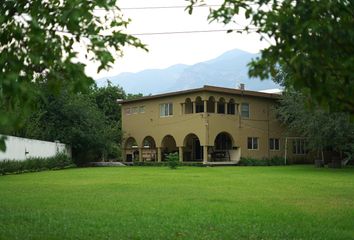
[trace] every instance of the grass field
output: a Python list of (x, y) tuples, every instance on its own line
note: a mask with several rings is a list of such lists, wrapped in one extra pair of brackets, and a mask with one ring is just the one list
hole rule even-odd
[(354, 168), (344, 169), (316, 169), (311, 166), (292, 166), (288, 167), (216, 167), (212, 168), (184, 167), (177, 170), (171, 170), (165, 167), (88, 168), (53, 171), (4, 176), (0, 177), (0, 239), (223, 239), (354, 239)]

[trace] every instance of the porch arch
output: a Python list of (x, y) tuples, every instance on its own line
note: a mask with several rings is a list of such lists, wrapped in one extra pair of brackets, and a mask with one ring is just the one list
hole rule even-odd
[(147, 136), (143, 139), (142, 144), (142, 161), (157, 161), (157, 152), (156, 143), (153, 137), (151, 136)]
[(227, 132), (220, 132), (215, 138), (214, 142), (214, 146), (216, 150), (231, 150), (234, 145), (234, 140), (232, 136), (232, 135)]
[(124, 158), (126, 162), (131, 162), (135, 161), (139, 159), (139, 150), (137, 142), (134, 137), (130, 137), (126, 139), (124, 146)]
[(193, 133), (189, 133), (191, 134), (186, 135), (184, 139), (183, 148), (184, 146), (183, 153), (183, 160), (186, 161), (203, 161), (203, 148), (201, 145), (199, 137), (195, 134)]
[(161, 155), (163, 162), (165, 159), (167, 154), (168, 155), (170, 153), (178, 152), (178, 149), (175, 138), (171, 135), (166, 135), (162, 140), (161, 144), (162, 150), (162, 157)]

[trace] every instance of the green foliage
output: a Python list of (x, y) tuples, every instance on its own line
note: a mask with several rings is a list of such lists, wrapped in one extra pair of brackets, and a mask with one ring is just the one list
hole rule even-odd
[(47, 170), (54, 170), (67, 168), (75, 166), (71, 158), (66, 155), (62, 153), (55, 155), (57, 156), (46, 158), (30, 158), (22, 161), (14, 160), (8, 160), (0, 161), (0, 174), (4, 175), (6, 174), (31, 172)]
[(258, 159), (246, 157), (241, 157), (240, 162), (239, 160), (238, 165), (243, 166), (275, 166), (284, 165), (285, 163), (285, 161), (283, 157), (276, 156), (271, 158)]
[(276, 111), (279, 119), (282, 122), (288, 127), (289, 131), (307, 139), (307, 144), (310, 149), (322, 150), (327, 149), (349, 154), (353, 152), (354, 148), (354, 124), (350, 119), (350, 115), (342, 112), (332, 112), (330, 113), (315, 107), (309, 109), (306, 105), (309, 99), (305, 94), (293, 91), (289, 91), (284, 94)]
[[(294, 74), (289, 83), (297, 90), (309, 92), (311, 97), (321, 106), (328, 107), (333, 111), (345, 111), (354, 114), (354, 77), (353, 73), (354, 59), (354, 2), (345, 0), (300, 1), (246, 0), (224, 0), (223, 4), (217, 9), (210, 11), (209, 20), (217, 20), (226, 24), (236, 21), (235, 16), (243, 15), (249, 22), (246, 31), (259, 33), (261, 40), (265, 40), (270, 43), (268, 47), (261, 51), (261, 57), (254, 60), (249, 64), (249, 75), (265, 79), (276, 75), (278, 65), (285, 67)], [(193, 6), (205, 2), (202, 0), (190, 0), (189, 13), (193, 11)]]
[[(116, 5), (117, 0), (103, 1), (69, 0), (57, 1), (46, 1), (42, 0), (22, 1), (9, 0), (0, 2), (0, 128), (12, 131), (17, 130), (24, 125), (24, 119), (36, 108), (35, 101), (42, 93), (35, 87), (37, 83), (46, 81), (51, 92), (56, 93), (60, 92), (61, 86), (70, 86), (71, 90), (76, 92), (87, 90), (89, 86), (93, 84), (93, 79), (84, 73), (85, 64), (77, 61), (83, 56), (88, 60), (99, 64), (98, 71), (109, 68), (114, 61), (114, 55), (118, 56), (122, 55), (122, 47), (128, 45), (146, 49), (144, 45), (136, 38), (123, 32), (130, 21), (123, 18), (120, 10)], [(4, 141), (0, 140), (2, 146)], [(16, 111), (19, 107), (21, 111)], [(80, 48), (76, 46), (85, 46)]]
[(172, 169), (178, 169), (176, 168), (180, 165), (179, 156), (177, 152), (173, 153), (170, 153), (166, 155), (166, 159), (168, 166)]
[[(135, 162), (134, 161), (133, 166), (148, 166), (155, 167), (170, 166), (169, 163), (170, 162)], [(197, 167), (205, 167), (205, 165), (201, 162), (178, 162), (178, 166), (182, 166)]]

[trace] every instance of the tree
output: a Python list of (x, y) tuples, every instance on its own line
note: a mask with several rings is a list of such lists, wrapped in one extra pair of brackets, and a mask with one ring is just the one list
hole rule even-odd
[[(217, 9), (210, 12), (209, 19), (221, 21), (226, 24), (234, 21), (236, 15), (242, 14), (249, 22), (244, 31), (261, 33), (261, 39), (267, 39), (271, 43), (269, 47), (261, 51), (261, 57), (254, 60), (249, 64), (249, 75), (264, 79), (276, 76), (278, 67), (282, 66), (288, 69), (294, 74), (289, 83), (295, 90), (309, 92), (312, 98), (322, 107), (335, 111), (341, 110), (354, 115), (354, 33), (354, 2), (347, 0), (328, 0), (302, 1), (286, 0), (282, 1), (266, 0), (224, 0), (223, 4)], [(191, 14), (194, 6), (205, 1), (202, 0), (189, 0), (191, 4), (188, 9)]]
[(307, 139), (308, 147), (311, 149), (315, 149), (322, 153), (325, 150), (330, 150), (335, 151), (341, 154), (352, 155), (354, 152), (354, 123), (350, 121), (350, 116), (348, 113), (338, 112), (327, 112), (320, 108), (308, 108), (307, 103), (312, 100), (303, 94), (295, 91), (288, 91), (282, 96), (279, 107), (277, 108), (278, 118), (287, 126), (289, 131), (293, 132)]
[[(58, 0), (46, 1), (42, 0), (22, 1), (9, 0), (0, 2), (0, 127), (6, 129), (18, 129), (23, 123), (24, 116), (28, 115), (34, 106), (35, 100), (40, 93), (35, 86), (35, 82), (47, 80), (51, 90), (58, 93), (61, 85), (71, 85), (73, 90), (82, 91), (86, 89), (93, 83), (93, 79), (85, 74), (84, 70), (85, 64), (78, 62), (80, 48), (84, 52), (86, 59), (99, 63), (98, 71), (108, 68), (114, 61), (113, 52), (119, 55), (122, 54), (122, 46), (129, 45), (145, 49), (143, 44), (136, 38), (123, 32), (129, 22), (123, 19), (120, 9), (116, 6), (116, 0), (102, 1), (70, 0)], [(16, 106), (21, 106), (21, 113), (13, 111)], [(0, 150), (5, 148), (3, 139), (0, 143)]]
[(126, 95), (125, 91), (120, 86), (114, 86), (108, 81), (107, 87), (94, 88), (91, 94), (95, 101), (98, 108), (102, 113), (105, 117), (105, 125), (111, 129), (111, 134), (112, 144), (108, 145), (105, 152), (103, 158), (116, 158), (121, 156), (122, 129), (121, 122), (121, 107), (117, 101), (121, 99), (125, 99)]
[(107, 120), (106, 116), (99, 108), (96, 103), (96, 99), (89, 93), (84, 94), (80, 93), (75, 94), (70, 91), (63, 89), (59, 95), (53, 95), (50, 91), (46, 90), (46, 86), (42, 86), (41, 91), (44, 97), (38, 99), (38, 108), (27, 120), (25, 126), (15, 135), (51, 141), (59, 140), (60, 142), (68, 144), (72, 146), (73, 159), (78, 163), (93, 161), (106, 156), (112, 150), (119, 140), (120, 134), (119, 128)]

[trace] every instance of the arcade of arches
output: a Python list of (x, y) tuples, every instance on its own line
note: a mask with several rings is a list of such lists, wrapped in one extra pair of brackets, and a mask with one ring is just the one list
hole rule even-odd
[(204, 100), (199, 96), (194, 99), (194, 101), (190, 98), (186, 98), (184, 103), (182, 103), (182, 107), (183, 111), (184, 114), (201, 113), (205, 112), (208, 113), (213, 113), (224, 114), (235, 115), (239, 112), (238, 111), (239, 104), (235, 103), (235, 101), (232, 97), (229, 101), (227, 101), (222, 97), (218, 99), (216, 99), (212, 96), (211, 96), (206, 100)]
[(233, 149), (234, 142), (232, 136), (226, 132), (221, 132), (216, 137), (213, 146), (202, 146), (199, 138), (196, 134), (192, 133), (186, 135), (183, 142), (183, 146), (177, 146), (175, 138), (171, 135), (164, 136), (159, 147), (153, 137), (154, 136), (146, 136), (140, 145), (132, 136), (126, 139), (124, 146), (124, 161), (128, 162), (137, 161), (165, 161), (166, 157), (169, 153), (179, 152), (180, 161), (189, 162), (205, 162), (230, 161), (230, 153)]

